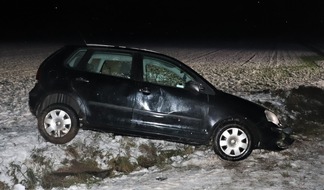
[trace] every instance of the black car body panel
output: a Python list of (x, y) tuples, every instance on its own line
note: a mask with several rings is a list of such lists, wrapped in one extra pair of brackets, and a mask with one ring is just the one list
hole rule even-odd
[[(124, 134), (158, 138), (193, 144), (209, 144), (217, 128), (223, 121), (239, 120), (248, 126), (248, 130), (253, 136), (253, 148), (278, 147), (278, 140), (289, 146), (292, 142), (290, 128), (285, 129), (279, 124), (274, 124), (267, 119), (265, 115), (267, 108), (233, 95), (224, 92), (217, 89), (190, 67), (171, 57), (159, 53), (138, 49), (102, 46), (65, 46), (56, 52), (43, 62), (37, 72), (37, 82), (29, 94), (29, 102), (30, 110), (36, 117), (40, 117), (42, 111), (52, 104), (64, 104), (73, 110), (79, 119), (81, 126), (85, 129), (92, 129)], [(111, 71), (118, 67), (123, 72), (116, 75)], [(164, 80), (169, 76), (168, 71), (174, 75), (174, 80)], [(168, 84), (163, 82), (175, 83), (177, 84)]]

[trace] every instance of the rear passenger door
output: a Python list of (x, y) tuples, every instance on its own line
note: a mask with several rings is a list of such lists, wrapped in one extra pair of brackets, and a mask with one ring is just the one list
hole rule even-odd
[(87, 119), (91, 124), (103, 129), (110, 129), (113, 127), (118, 130), (122, 130), (129, 127), (132, 115), (132, 111), (134, 100), (135, 85), (132, 78), (133, 53), (125, 51), (94, 50), (88, 52), (85, 57), (77, 67), (77, 71), (71, 76), (73, 89), (79, 94), (85, 102), (88, 109)]

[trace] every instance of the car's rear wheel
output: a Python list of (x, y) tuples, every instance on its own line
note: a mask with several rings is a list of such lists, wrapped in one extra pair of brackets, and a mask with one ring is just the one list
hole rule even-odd
[(237, 121), (231, 121), (223, 124), (219, 127), (217, 129), (214, 136), (213, 141), (213, 146), (215, 153), (225, 160), (236, 161), (242, 160), (248, 157), (251, 153), (253, 148), (252, 147), (252, 137), (249, 131), (245, 125)]
[(54, 105), (52, 105), (42, 111), (42, 112), (38, 118), (38, 128), (40, 132), (40, 133), (44, 138), (46, 140), (53, 143), (58, 144), (62, 144), (66, 143), (70, 141), (75, 137), (78, 132), (79, 128), (79, 124), (75, 112), (71, 109), (64, 105), (58, 104)]

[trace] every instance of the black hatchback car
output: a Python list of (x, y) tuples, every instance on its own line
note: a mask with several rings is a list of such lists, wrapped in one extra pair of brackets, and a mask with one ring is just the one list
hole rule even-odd
[(223, 159), (234, 161), (245, 159), (250, 155), (253, 149), (260, 148), (274, 150), (286, 149), (294, 141), (291, 137), (292, 130), (288, 127), (283, 127), (275, 114), (263, 106), (219, 90), (188, 66), (176, 59), (166, 55), (152, 51), (139, 49), (102, 45), (86, 45), (82, 46), (68, 45), (58, 50), (46, 59), (40, 66), (36, 75), (37, 82), (34, 87), (29, 93), (29, 104), (31, 112), (37, 117), (39, 132), (47, 141), (58, 144), (68, 143), (77, 135), (79, 128), (97, 130), (126, 135), (132, 135), (149, 138), (154, 138), (191, 144), (204, 145), (211, 145), (216, 153)]

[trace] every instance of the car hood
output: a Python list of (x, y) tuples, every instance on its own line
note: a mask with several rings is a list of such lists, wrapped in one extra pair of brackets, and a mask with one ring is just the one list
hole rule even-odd
[(261, 120), (266, 119), (265, 116), (264, 112), (267, 108), (257, 103), (248, 100), (238, 96), (224, 92), (220, 91), (215, 97), (215, 99), (216, 107), (220, 107), (224, 114), (232, 115), (236, 115), (241, 117), (248, 118), (253, 121), (257, 122)]

